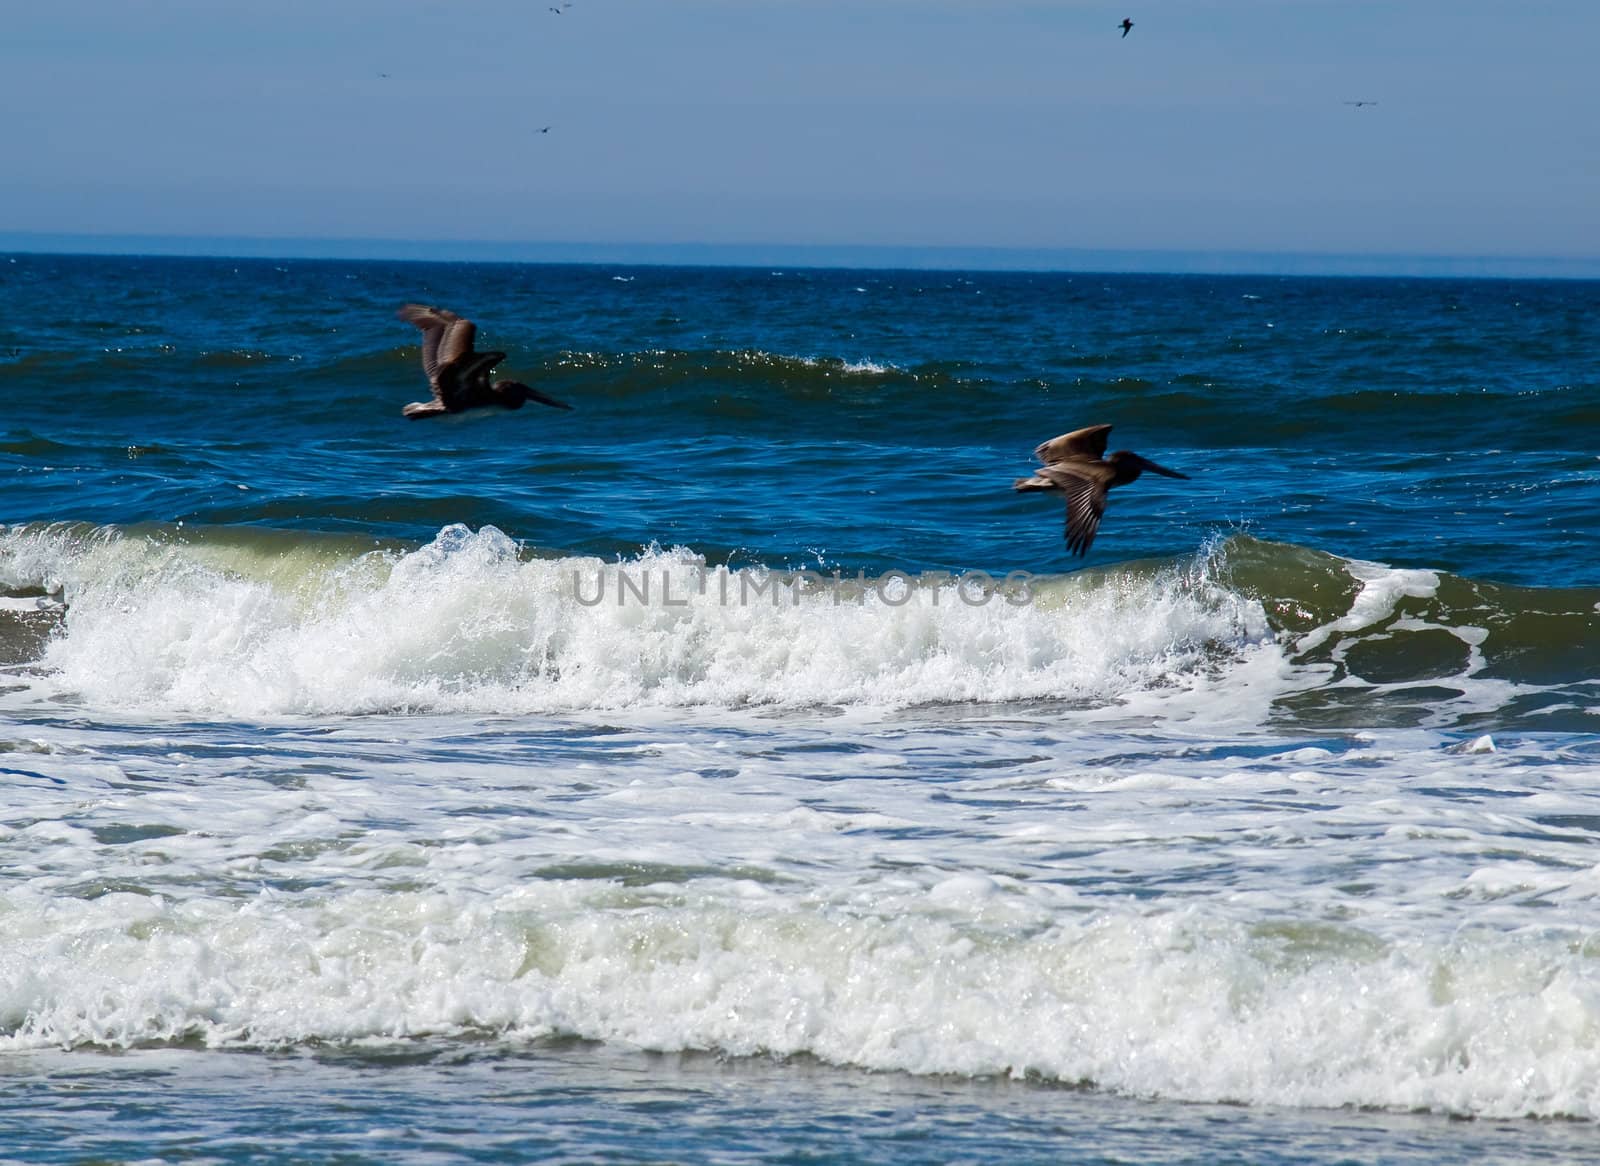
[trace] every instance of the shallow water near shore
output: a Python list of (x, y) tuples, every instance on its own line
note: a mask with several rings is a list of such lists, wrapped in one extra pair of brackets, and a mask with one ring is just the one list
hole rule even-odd
[(571, 1042), (506, 1048), (418, 1043), (402, 1052), (308, 1050), (275, 1054), (183, 1050), (43, 1056), (11, 1061), (0, 1080), (31, 1116), (25, 1127), (0, 1117), (0, 1133), (12, 1146), (24, 1134), (52, 1146), (30, 1160), (320, 1160), (813, 1162), (817, 1163), (1084, 1162), (1571, 1162), (1592, 1156), (1592, 1129), (1585, 1123), (1466, 1122), (1424, 1114), (1346, 1112), (1330, 1115), (1293, 1109), (1135, 1100), (1041, 1083), (861, 1073), (804, 1061), (651, 1053)]

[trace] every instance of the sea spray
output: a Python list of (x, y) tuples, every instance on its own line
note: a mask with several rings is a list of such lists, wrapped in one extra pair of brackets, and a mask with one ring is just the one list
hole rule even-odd
[[(41, 660), (61, 688), (110, 705), (237, 715), (357, 713), (400, 709), (528, 711), (648, 705), (844, 704), (891, 708), (924, 703), (1032, 699), (1113, 700), (1126, 691), (1167, 683), (1272, 639), (1258, 607), (1183, 571), (1125, 574), (1092, 586), (1067, 578), (884, 575), (855, 579), (715, 567), (683, 549), (648, 551), (623, 564), (590, 559), (529, 557), (504, 532), (456, 525), (415, 551), (375, 551), (332, 563), (304, 559), (293, 577), (253, 555), (223, 556), (147, 539), (62, 536), (35, 542), (11, 564), (12, 574), (69, 578), (65, 622)], [(661, 578), (684, 581), (663, 592)]]

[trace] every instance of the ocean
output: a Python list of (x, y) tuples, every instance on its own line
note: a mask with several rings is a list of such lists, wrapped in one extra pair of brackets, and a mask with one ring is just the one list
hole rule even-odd
[[(1600, 282), (1132, 275), (15, 256), (0, 271), (0, 1161), (370, 1162), (1600, 1162)], [(416, 331), (394, 315), (409, 300), (467, 314), (512, 375), (574, 405), (408, 421), (401, 406), (427, 397)], [(1115, 489), (1089, 555), (1067, 554), (1059, 497), (1012, 491), (1043, 439), (1102, 422), (1123, 447), (1180, 472)]]

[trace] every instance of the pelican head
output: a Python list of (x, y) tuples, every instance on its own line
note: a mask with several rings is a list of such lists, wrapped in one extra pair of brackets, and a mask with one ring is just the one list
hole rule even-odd
[(519, 409), (530, 400), (552, 407), (571, 410), (572, 406), (521, 382), (503, 380), (494, 382), (494, 391), (499, 395), (501, 404), (507, 409)]

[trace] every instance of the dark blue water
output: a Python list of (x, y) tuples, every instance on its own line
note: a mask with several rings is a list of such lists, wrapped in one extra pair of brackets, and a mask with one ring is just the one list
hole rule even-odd
[[(1008, 490), (1038, 441), (1086, 424), (1113, 423), (1112, 448), (1130, 448), (1193, 475), (1189, 484), (1148, 477), (1116, 495), (1089, 563), (1183, 553), (1232, 530), (1329, 552), (1531, 586), (1593, 586), (1600, 535), (1600, 283), (1314, 279), (391, 264), (17, 256), (0, 264), (0, 363), (7, 521), (180, 522), (428, 539), (447, 521), (490, 523), (545, 549), (610, 554), (681, 542), (719, 560), (879, 569), (1066, 569), (1057, 504)], [(578, 405), (571, 414), (532, 408), (510, 417), (411, 423), (398, 416), (404, 402), (426, 397), (413, 330), (393, 315), (409, 299), (449, 305), (479, 321), (481, 345), (509, 353), (503, 369)]]

